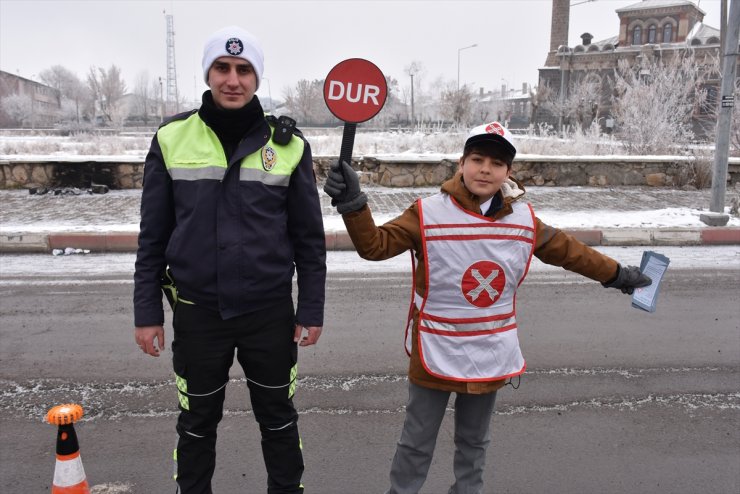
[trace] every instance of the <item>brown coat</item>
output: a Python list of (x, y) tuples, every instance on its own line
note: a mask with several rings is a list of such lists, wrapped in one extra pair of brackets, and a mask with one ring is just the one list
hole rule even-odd
[[(415, 287), (417, 294), (424, 295), (426, 272), (421, 243), (420, 222), (416, 202), (398, 217), (378, 227), (374, 223), (371, 212), (367, 206), (358, 211), (345, 214), (343, 218), (350, 237), (359, 255), (364, 259), (377, 261), (391, 258), (410, 249), (415, 252), (417, 262)], [(561, 267), (600, 282), (608, 282), (617, 275), (617, 262), (580, 242), (571, 236), (536, 219), (536, 242), (533, 254), (543, 262)], [(418, 312), (414, 308), (413, 341), (409, 370), (409, 379), (419, 386), (461, 393), (481, 394), (495, 391), (504, 385), (503, 379), (483, 382), (461, 382), (441, 379), (428, 374), (421, 363), (417, 346)], [(442, 191), (449, 194), (465, 209), (476, 212), (480, 211), (478, 197), (466, 190), (460, 172), (442, 185)], [(504, 196), (504, 207), (493, 216), (496, 221), (512, 212), (511, 203), (525, 195), (522, 186), (511, 179), (499, 193)], [(403, 322), (399, 322), (399, 331), (403, 326)]]

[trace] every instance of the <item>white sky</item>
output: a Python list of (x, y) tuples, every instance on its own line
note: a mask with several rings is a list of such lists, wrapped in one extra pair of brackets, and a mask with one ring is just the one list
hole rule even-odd
[[(492, 90), (504, 83), (517, 88), (525, 82), (535, 85), (549, 47), (551, 0), (482, 1), (448, 0), (337, 0), (333, 1), (293, 0), (252, 1), (151, 0), (0, 0), (0, 69), (38, 81), (37, 73), (56, 64), (64, 65), (83, 79), (90, 66), (119, 66), (131, 90), (139, 72), (146, 70), (151, 78), (166, 77), (166, 25), (163, 11), (174, 15), (176, 59), (179, 94), (191, 99), (205, 89), (200, 64), (203, 42), (209, 34), (226, 25), (237, 24), (253, 32), (262, 42), (265, 54), (265, 81), (257, 94), (282, 99), (283, 89), (302, 79), (323, 79), (335, 64), (347, 58), (366, 58), (407, 88), (410, 81), (403, 69), (413, 61), (420, 61), (425, 69), (424, 88), (439, 76), (455, 82), (460, 58), (460, 83)], [(598, 40), (618, 35), (619, 21), (615, 10), (638, 2), (635, 0), (597, 0), (572, 6), (568, 44), (579, 45), (581, 33), (589, 31)], [(704, 22), (718, 29), (720, 25), (720, 0), (697, 0), (706, 15)], [(477, 47), (457, 51), (476, 43)]]

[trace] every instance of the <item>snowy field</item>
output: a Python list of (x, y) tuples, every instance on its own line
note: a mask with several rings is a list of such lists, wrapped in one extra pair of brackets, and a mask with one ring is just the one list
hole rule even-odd
[[(122, 132), (118, 135), (81, 133), (69, 136), (45, 135), (17, 135), (0, 131), (0, 160), (30, 156), (81, 156), (134, 157), (143, 159), (150, 144), (154, 130), (147, 132)], [(405, 155), (410, 156), (459, 155), (466, 137), (466, 131), (442, 130), (427, 128), (417, 131), (374, 131), (358, 128), (354, 144), (354, 155)], [(566, 140), (550, 137), (546, 138), (521, 134), (514, 137), (519, 154), (550, 155), (624, 155), (623, 145), (607, 136), (592, 136), (575, 134)], [(330, 129), (319, 129), (311, 128), (303, 130), (315, 156), (334, 156), (339, 154), (343, 131), (342, 126)]]

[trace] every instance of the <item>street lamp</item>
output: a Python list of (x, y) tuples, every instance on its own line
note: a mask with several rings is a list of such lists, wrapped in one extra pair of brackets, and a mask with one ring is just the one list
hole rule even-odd
[(472, 45), (464, 47), (458, 49), (457, 70), (457, 88), (459, 91), (460, 87), (460, 55), (462, 51), (470, 48), (477, 47), (477, 44), (472, 44)]
[(419, 72), (420, 68), (417, 62), (413, 62), (405, 69), (411, 80), (411, 94), (410, 92), (411, 100), (411, 115), (410, 122), (413, 129), (415, 119), (414, 96), (414, 75)]

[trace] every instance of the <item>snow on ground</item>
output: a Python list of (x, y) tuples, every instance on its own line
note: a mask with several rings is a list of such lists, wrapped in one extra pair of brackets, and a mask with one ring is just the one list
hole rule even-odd
[(106, 233), (110, 232), (121, 233), (138, 233), (139, 229), (139, 223), (121, 223), (87, 224), (71, 223), (64, 221), (50, 220), (38, 222), (18, 224), (9, 222), (0, 225), (0, 234), (40, 234), (63, 233)]
[[(83, 255), (55, 256), (48, 254), (11, 254), (2, 256), (0, 275), (0, 285), (21, 284), (29, 284), (28, 277), (48, 277), (73, 278), (72, 282), (92, 281), (96, 278), (124, 278), (115, 281), (132, 283), (135, 257), (134, 253), (112, 254), (93, 254)], [(644, 250), (652, 250), (667, 256), (671, 261), (671, 269), (701, 268), (705, 269), (740, 270), (740, 246), (659, 246), (654, 247), (595, 247), (599, 251), (625, 264), (639, 265)], [(327, 255), (327, 266), (329, 273), (359, 275), (378, 273), (410, 273), (411, 262), (410, 254), (405, 253), (388, 260), (376, 262), (363, 260), (353, 251), (329, 251)], [(544, 264), (535, 258), (530, 269), (531, 273), (544, 272), (563, 272), (562, 268)]]
[[(537, 216), (544, 222), (564, 229), (575, 228), (703, 228), (707, 226), (699, 218), (704, 211), (688, 208), (667, 208), (658, 210), (638, 211), (598, 210), (582, 211), (570, 211), (565, 215), (557, 211), (543, 209), (537, 210)], [(740, 217), (730, 216), (727, 226), (740, 226)], [(729, 207), (725, 212), (729, 215)]]
[[(637, 228), (651, 229), (658, 228), (706, 228), (706, 225), (698, 217), (703, 211), (690, 208), (668, 208), (659, 210), (641, 211), (599, 210), (575, 211), (564, 214), (558, 211), (543, 209), (537, 210), (537, 216), (547, 224), (563, 229), (592, 229)], [(37, 222), (19, 224), (8, 222), (0, 225), (0, 233), (34, 233), (89, 232), (93, 233), (110, 232), (134, 233), (139, 231), (139, 223), (131, 223), (80, 224), (76, 222), (49, 220)], [(330, 215), (323, 218), (324, 226), (327, 233), (342, 232), (346, 230), (341, 215)], [(396, 217), (397, 213), (391, 214), (374, 214), (375, 224), (380, 225)], [(730, 216), (727, 227), (740, 227), (740, 217)], [(729, 214), (729, 207), (725, 212)]]

